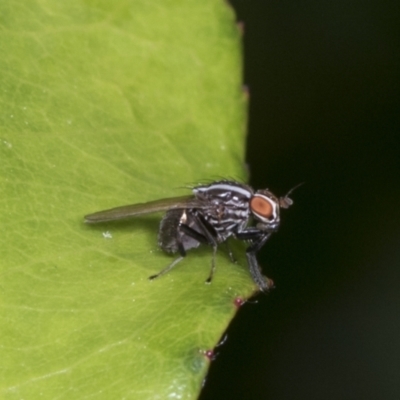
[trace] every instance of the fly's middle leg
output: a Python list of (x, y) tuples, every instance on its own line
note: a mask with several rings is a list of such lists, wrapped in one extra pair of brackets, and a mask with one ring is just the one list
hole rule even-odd
[(197, 229), (196, 231), (188, 226), (182, 226), (182, 228), (186, 230), (186, 234), (190, 235), (190, 231), (195, 231), (191, 233), (197, 236), (202, 236), (196, 239), (213, 247), (213, 254), (211, 264), (211, 268), (210, 273), (208, 277), (205, 282), (207, 283), (211, 283), (216, 267), (215, 261), (218, 244), (217, 235), (213, 227), (212, 227), (199, 215), (195, 215), (193, 218), (193, 224)]

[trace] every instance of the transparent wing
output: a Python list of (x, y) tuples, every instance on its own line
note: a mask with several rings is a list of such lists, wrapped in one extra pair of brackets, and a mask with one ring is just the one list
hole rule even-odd
[(97, 223), (118, 220), (134, 217), (140, 215), (153, 213), (161, 211), (166, 211), (172, 209), (200, 208), (204, 207), (204, 203), (197, 199), (192, 195), (187, 196), (178, 197), (161, 199), (145, 203), (141, 203), (123, 206), (101, 211), (84, 216), (85, 222), (88, 223)]

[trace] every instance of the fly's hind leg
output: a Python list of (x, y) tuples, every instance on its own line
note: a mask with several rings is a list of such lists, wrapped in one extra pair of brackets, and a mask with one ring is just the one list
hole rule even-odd
[(183, 210), (174, 210), (176, 209), (167, 211), (160, 224), (158, 239), (158, 243), (161, 249), (168, 253), (178, 253), (181, 255), (158, 273), (149, 277), (150, 281), (167, 273), (179, 263), (186, 255), (187, 248), (182, 241), (182, 235), (180, 231), (181, 221), (184, 215), (186, 215)]
[(181, 256), (176, 259), (170, 264), (165, 268), (158, 273), (150, 276), (149, 279), (152, 280), (153, 280), (167, 273), (168, 272), (180, 262), (185, 257)]
[(158, 273), (149, 277), (151, 280), (167, 273), (185, 257), (187, 250), (198, 247), (202, 243), (213, 246), (213, 256), (210, 274), (205, 283), (211, 283), (215, 269), (215, 258), (218, 244), (215, 231), (197, 213), (190, 213), (180, 210), (171, 210), (167, 212), (160, 225), (159, 236), (159, 246), (165, 251), (169, 253), (174, 253), (179, 252), (180, 256), (169, 265)]
[(188, 215), (186, 211), (177, 209), (179, 210), (169, 210), (161, 221), (160, 226), (158, 240), (159, 246), (168, 253), (178, 253), (181, 255), (165, 268), (158, 273), (149, 277), (152, 280), (167, 273), (179, 263), (186, 255), (187, 250), (197, 247), (201, 243), (206, 243), (207, 241), (205, 237), (200, 233), (191, 228), (185, 223), (183, 221), (191, 223), (190, 219), (188, 222)]
[(167, 273), (173, 268), (181, 261), (182, 261), (185, 256), (186, 256), (186, 252), (182, 244), (182, 243), (179, 242), (178, 245), (178, 250), (180, 254), (180, 256), (167, 266), (167, 267), (163, 269), (158, 273), (150, 276), (149, 279), (152, 280), (153, 280)]

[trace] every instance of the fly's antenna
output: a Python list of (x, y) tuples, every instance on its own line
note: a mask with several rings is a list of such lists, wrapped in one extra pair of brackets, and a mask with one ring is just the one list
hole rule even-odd
[(289, 190), (285, 196), (284, 197), (280, 197), (279, 202), (280, 207), (283, 208), (287, 209), (288, 208), (293, 204), (293, 201), (289, 196), (294, 190), (303, 185), (304, 185), (304, 182), (298, 184)]

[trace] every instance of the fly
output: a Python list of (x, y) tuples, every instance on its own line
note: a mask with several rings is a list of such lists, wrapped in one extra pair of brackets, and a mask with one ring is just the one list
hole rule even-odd
[(148, 278), (154, 279), (168, 272), (185, 257), (188, 250), (196, 248), (201, 244), (211, 245), (213, 249), (213, 254), (210, 274), (206, 282), (211, 282), (215, 269), (215, 257), (218, 245), (226, 241), (230, 237), (244, 241), (248, 244), (246, 251), (246, 256), (251, 276), (261, 291), (267, 291), (271, 286), (271, 280), (263, 276), (256, 258), (257, 252), (262, 248), (273, 232), (277, 231), (280, 224), (280, 208), (286, 209), (294, 203), (289, 197), (293, 189), (283, 197), (277, 197), (267, 189), (254, 191), (250, 186), (235, 181), (221, 180), (210, 184), (193, 187), (191, 195), (157, 200), (149, 202), (124, 206), (89, 214), (84, 217), (86, 223), (98, 223), (119, 220), (162, 211), (166, 212), (160, 223), (158, 235), (158, 246), (167, 253), (178, 253), (179, 257), (158, 273)]

